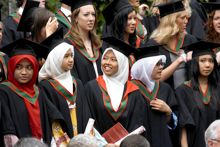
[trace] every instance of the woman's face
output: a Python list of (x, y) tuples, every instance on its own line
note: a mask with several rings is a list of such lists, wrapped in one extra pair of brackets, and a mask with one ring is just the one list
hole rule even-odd
[(199, 56), (198, 60), (199, 66), (200, 76), (204, 77), (208, 77), (212, 72), (214, 68), (214, 60), (212, 56), (210, 55), (203, 55)]
[(161, 74), (164, 66), (164, 62), (163, 64), (162, 60), (159, 60), (155, 66), (152, 72), (151, 78), (154, 80), (159, 80), (161, 78)]
[(180, 31), (180, 32), (184, 32), (186, 29), (186, 28), (188, 21), (189, 17), (186, 11), (184, 11), (180, 14), (181, 15), (177, 17), (176, 22), (179, 27)]
[(72, 69), (73, 67), (74, 62), (73, 58), (73, 54), (71, 50), (72, 49), (69, 49), (64, 56), (63, 61), (61, 67), (64, 71), (68, 71)]
[(95, 10), (93, 6), (94, 5), (86, 5), (81, 7), (80, 6), (80, 10), (77, 19), (76, 17), (76, 22), (79, 28), (85, 31), (89, 31), (93, 30), (95, 24), (96, 16)]
[(14, 73), (14, 77), (17, 82), (21, 84), (25, 84), (29, 82), (29, 80), (30, 82), (33, 76), (33, 67), (30, 61), (26, 59), (24, 59), (20, 61), (16, 66)]
[(216, 32), (220, 34), (220, 10), (216, 10), (214, 15), (213, 18), (213, 26)]
[(114, 51), (110, 50), (108, 51), (107, 51), (102, 60), (101, 64), (103, 72), (108, 76), (111, 76), (115, 74), (116, 72), (117, 74), (118, 68), (118, 63), (116, 57), (113, 52)]
[(128, 14), (127, 24), (125, 30), (126, 33), (129, 34), (133, 34), (136, 28), (135, 26), (136, 24), (136, 13), (137, 12), (133, 11), (132, 12)]

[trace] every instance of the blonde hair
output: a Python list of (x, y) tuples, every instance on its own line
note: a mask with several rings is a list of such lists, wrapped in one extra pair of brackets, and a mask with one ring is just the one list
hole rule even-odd
[[(70, 31), (72, 34), (72, 39), (77, 46), (80, 47), (85, 48), (83, 41), (81, 37), (81, 33), (80, 35), (79, 31), (76, 19), (77, 19), (78, 16), (80, 11), (80, 8), (75, 9), (72, 13), (71, 18), (72, 26), (70, 30)], [(97, 48), (101, 48), (101, 41), (99, 37), (96, 33), (97, 23), (97, 15), (95, 19), (95, 24), (93, 30), (90, 31), (89, 34), (93, 47), (99, 49)], [(97, 14), (97, 12), (94, 6), (93, 7), (95, 10), (95, 14)], [(68, 34), (67, 32), (66, 37)]]
[[(158, 27), (153, 31), (150, 37), (151, 38), (152, 38), (156, 41), (161, 44), (167, 44), (171, 39), (172, 38), (176, 35), (177, 35), (181, 32), (180, 31), (178, 24), (176, 22), (178, 17), (180, 17), (183, 13), (184, 12), (188, 12), (185, 10), (183, 11), (177, 12), (163, 17), (160, 19), (160, 23)], [(189, 13), (186, 14), (189, 15)]]

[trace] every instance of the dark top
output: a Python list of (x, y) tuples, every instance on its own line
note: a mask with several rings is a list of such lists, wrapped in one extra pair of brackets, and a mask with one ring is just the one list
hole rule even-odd
[[(0, 125), (0, 138), (1, 138), (5, 135), (9, 134), (13, 134), (17, 136), (19, 138), (32, 136), (32, 132), (29, 124), (28, 113), (26, 106), (23, 99), (19, 96), (7, 86), (3, 85), (0, 85), (0, 102), (2, 105), (1, 113), (2, 115)], [(50, 144), (52, 136), (52, 122), (55, 120), (59, 120), (64, 129), (65, 132), (66, 130), (66, 126), (63, 120), (62, 116), (53, 104), (49, 101), (44, 92), (40, 89), (39, 90), (39, 94), (38, 99), (40, 110), (40, 116), (42, 131), (44, 143)]]
[[(74, 67), (72, 71), (71, 72), (74, 77), (79, 78), (82, 82), (84, 86), (87, 82), (96, 78), (95, 70), (93, 64), (88, 58), (83, 55), (75, 45), (75, 44), (71, 42), (67, 39), (65, 39), (66, 42), (74, 46)], [(102, 74), (101, 67), (101, 53), (99, 49), (99, 56), (97, 60), (96, 61), (98, 73), (100, 75)]]
[[(8, 16), (3, 22), (4, 26), (3, 32), (3, 36), (1, 44), (1, 46), (4, 46), (9, 44), (18, 39), (23, 38), (24, 38), (24, 33), (22, 32), (18, 32), (17, 29), (18, 24), (19, 20), (18, 18), (18, 22), (15, 21), (12, 16)], [(28, 37), (28, 34), (25, 35)]]
[[(170, 122), (167, 122), (167, 118), (166, 113), (155, 110), (150, 109), (148, 113), (149, 113), (149, 122), (145, 125), (149, 125), (150, 126), (151, 134), (150, 136), (151, 140), (151, 146), (154, 147), (161, 147), (165, 145), (167, 147), (172, 147), (172, 140), (169, 132), (168, 125), (173, 129), (175, 125), (174, 126), (174, 121), (172, 117), (171, 118)], [(167, 83), (161, 82), (159, 84), (159, 88), (155, 96), (155, 98), (161, 99), (162, 100), (171, 108), (173, 113), (175, 113), (175, 115), (178, 115), (178, 107), (176, 99), (174, 93), (172, 89)], [(143, 93), (143, 92), (141, 89), (142, 96), (149, 108), (150, 107), (150, 100), (148, 96), (147, 98), (147, 95)], [(146, 87), (142, 84), (145, 88), (147, 88)]]
[[(145, 126), (146, 132), (145, 134), (144, 134), (147, 139), (149, 139), (148, 135), (150, 134), (149, 126), (144, 125), (148, 120), (148, 113), (147, 115), (148, 108), (145, 102), (144, 103), (144, 99), (140, 99), (141, 95), (140, 91), (138, 89), (128, 94), (127, 100), (127, 104), (122, 108), (120, 106), (116, 113), (109, 113), (111, 112), (115, 112), (112, 107), (109, 109), (105, 106), (108, 105), (106, 101), (102, 101), (106, 98), (103, 98), (103, 94), (97, 81), (98, 80), (92, 80), (86, 85), (87, 95), (90, 111), (93, 119), (95, 119), (95, 128), (102, 134), (117, 123), (118, 122), (120, 122), (125, 129), (129, 132), (131, 132), (142, 125)], [(125, 92), (128, 88), (126, 83), (124, 91), (124, 95), (126, 93)], [(119, 112), (119, 114), (116, 120), (114, 116), (118, 114)], [(121, 105), (123, 105), (122, 103), (121, 101)]]
[(181, 128), (185, 127), (187, 132), (187, 138), (189, 147), (206, 147), (204, 137), (204, 132), (213, 121), (220, 118), (220, 99), (219, 101), (220, 96), (219, 87), (219, 85), (214, 91), (214, 88), (212, 92), (212, 96), (208, 104), (205, 104), (202, 99), (203, 99), (202, 94), (200, 91), (193, 90), (190, 85), (184, 84), (182, 85), (176, 89), (176, 98), (177, 98), (181, 108), (179, 124)]
[[(39, 83), (39, 84), (45, 92), (47, 96), (50, 100), (62, 114), (66, 122), (68, 129), (67, 135), (71, 138), (73, 137), (73, 127), (71, 122), (70, 111), (67, 101), (67, 98), (60, 94), (63, 93), (59, 90), (54, 88), (48, 80), (44, 80)], [(87, 124), (89, 117), (89, 112), (88, 105), (86, 101), (87, 100), (86, 97), (85, 93), (84, 88), (80, 80), (78, 80), (76, 81), (77, 87), (76, 100), (76, 105), (77, 121), (77, 125), (78, 133), (84, 133), (85, 128)], [(65, 89), (61, 89), (66, 91), (68, 91)]]

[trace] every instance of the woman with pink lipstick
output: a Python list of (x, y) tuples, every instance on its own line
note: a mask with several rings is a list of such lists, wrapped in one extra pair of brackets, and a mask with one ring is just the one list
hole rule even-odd
[(44, 64), (39, 72), (39, 84), (42, 89), (46, 92), (47, 96), (50, 100), (57, 108), (63, 116), (67, 124), (67, 135), (71, 138), (79, 133), (83, 133), (89, 118), (89, 114), (87, 110), (88, 107), (86, 101), (85, 95), (84, 88), (80, 80), (76, 79), (71, 75), (70, 71), (73, 67), (74, 61), (74, 53), (73, 46), (64, 42), (62, 42), (54, 48), (49, 54)]
[(76, 77), (77, 77), (81, 80), (83, 84), (85, 84), (89, 81), (94, 79), (100, 75), (102, 74), (101, 67), (101, 54), (100, 50), (101, 46), (101, 42), (99, 38), (96, 34), (97, 17), (97, 13), (94, 6), (93, 5), (91, 0), (74, 0), (76, 1), (72, 1), (71, 6), (72, 13), (71, 18), (72, 27), (66, 35), (65, 37), (67, 42), (72, 45), (74, 46), (75, 57), (74, 60), (74, 67), (72, 71), (72, 74)]
[(215, 55), (212, 49), (220, 46), (220, 44), (207, 42), (201, 41), (189, 45), (183, 48), (193, 51), (192, 55), (191, 74), (192, 76), (190, 80), (185, 82), (180, 86), (176, 90), (176, 97), (180, 105), (180, 109), (179, 126), (181, 130), (181, 146), (196, 147), (206, 147), (204, 136), (204, 132), (213, 121), (220, 118), (220, 96), (218, 78), (217, 63), (215, 59)]
[(137, 60), (133, 65), (131, 69), (131, 74), (132, 82), (139, 87), (140, 91), (141, 91), (142, 97), (147, 105), (152, 108), (148, 112), (150, 121), (146, 125), (150, 126), (151, 134), (150, 132), (151, 144), (152, 147), (161, 147), (165, 145), (167, 147), (172, 147), (171, 137), (168, 132), (176, 128), (177, 124), (177, 102), (173, 91), (171, 87), (166, 83), (159, 81), (161, 77), (162, 70), (166, 60), (165, 56), (159, 54), (159, 46), (150, 46), (148, 47), (144, 47), (139, 49), (139, 54)]
[(160, 23), (158, 27), (154, 30), (150, 37), (150, 40), (146, 43), (149, 45), (158, 45), (158, 44), (162, 45), (160, 48), (161, 53), (166, 56), (167, 61), (165, 65), (164, 69), (162, 72), (161, 81), (165, 81), (170, 84), (171, 88), (175, 88), (177, 87), (185, 81), (187, 77), (188, 76), (186, 71), (187, 67), (186, 61), (191, 59), (190, 58), (190, 52), (187, 56), (181, 48), (182, 46), (196, 41), (196, 38), (189, 34), (185, 31), (188, 20), (188, 18), (190, 14), (185, 8), (182, 2), (183, 1), (174, 1), (176, 2), (172, 2), (164, 4), (158, 5), (158, 7), (160, 11)]

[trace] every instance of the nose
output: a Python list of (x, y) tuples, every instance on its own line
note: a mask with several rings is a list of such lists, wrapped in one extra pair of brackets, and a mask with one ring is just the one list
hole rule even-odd
[(134, 25), (136, 24), (136, 19), (134, 17), (131, 21), (131, 24)]
[(27, 69), (26, 68), (22, 68), (21, 70), (21, 74), (26, 74), (27, 73)]

